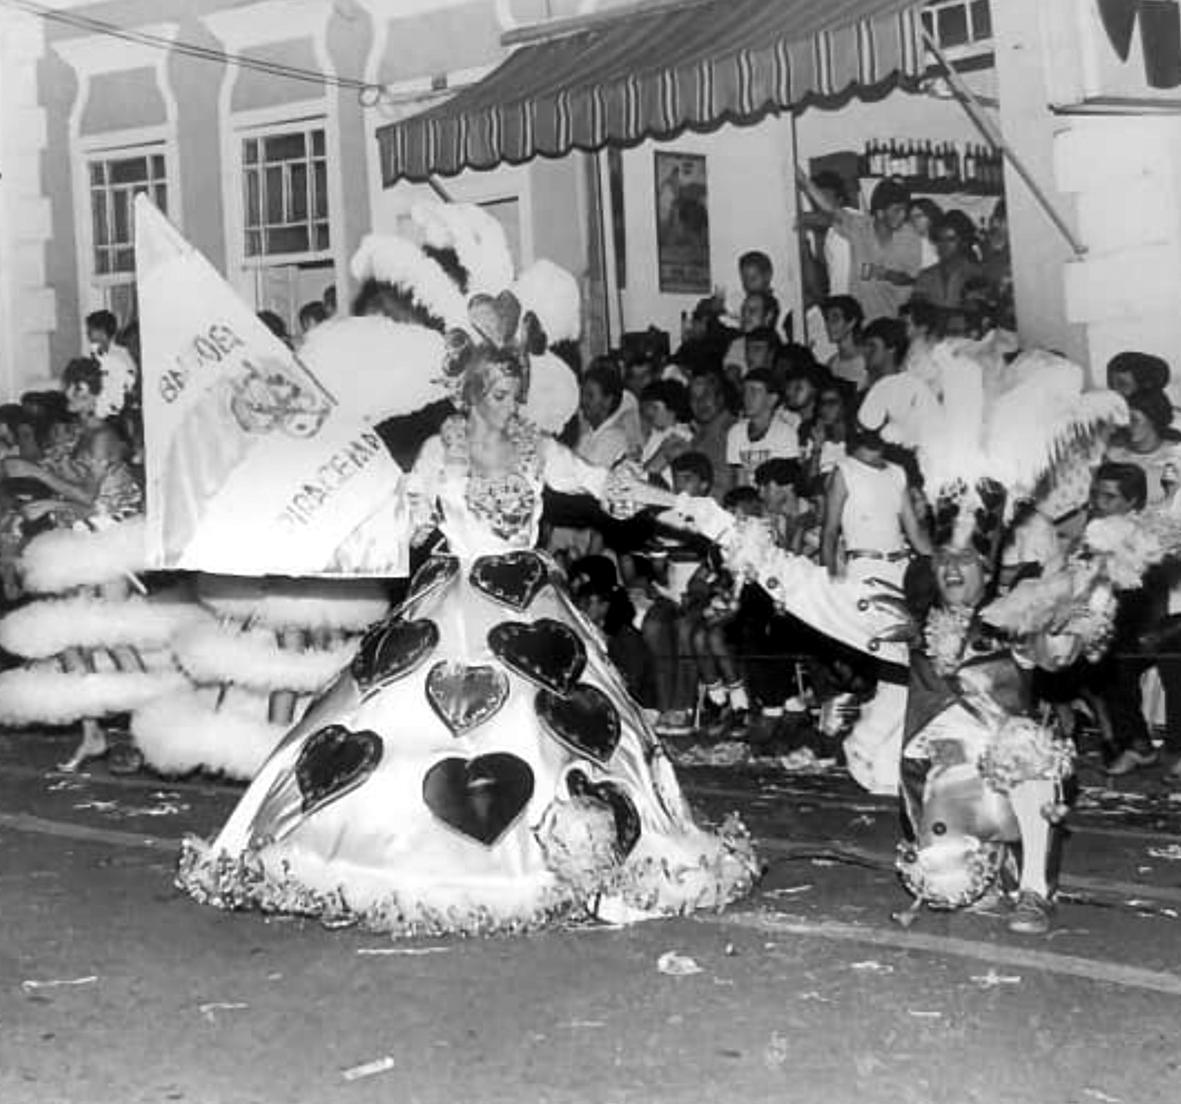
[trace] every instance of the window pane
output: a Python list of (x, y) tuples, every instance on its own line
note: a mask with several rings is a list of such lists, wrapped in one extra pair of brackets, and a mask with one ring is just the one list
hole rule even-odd
[(313, 164), (313, 191), (314, 197), (313, 208), (314, 218), (326, 218), (328, 214), (327, 183), (326, 178), (326, 162), (318, 161)]
[(261, 251), (261, 233), (256, 230), (251, 230), (246, 232), (246, 255), (251, 257), (259, 255)]
[(117, 243), (127, 242), (131, 240), (128, 193), (120, 190), (112, 193), (114, 221), (114, 232), (112, 240)]
[(308, 230), (305, 225), (268, 230), (266, 236), (266, 250), (267, 254), (278, 253), (287, 253), (306, 252), (310, 249)]
[(305, 157), (305, 138), (304, 133), (295, 133), (269, 137), (264, 140), (264, 157), (266, 162), (301, 159)]
[(95, 246), (102, 246), (109, 243), (109, 231), (106, 206), (106, 193), (101, 191), (92, 192), (91, 198), (94, 242)]
[(134, 250), (129, 248), (115, 250), (114, 259), (114, 269), (117, 271), (134, 271)]
[(324, 156), (325, 152), (325, 132), (322, 130), (316, 130), (311, 133), (312, 143), (312, 151), (314, 155)]
[(261, 221), (259, 182), (259, 174), (255, 171), (248, 171), (245, 177), (245, 197), (246, 201), (245, 224), (249, 227), (256, 227), (260, 225)]
[(264, 194), (265, 198), (265, 222), (271, 224), (284, 222), (283, 203), (283, 170), (278, 167), (270, 167), (265, 170)]
[(291, 196), (291, 206), (289, 214), (289, 221), (306, 221), (308, 217), (308, 176), (306, 163), (293, 163), (290, 172)]
[(154, 201), (163, 213), (167, 213), (168, 206), (167, 201), (167, 184), (157, 184), (154, 189)]
[(258, 141), (255, 139), (245, 139), (243, 143), (243, 160), (245, 164), (253, 164), (257, 163), (258, 157)]
[(110, 270), (109, 254), (107, 250), (101, 248), (96, 251), (95, 262), (95, 266), (96, 274), (102, 275), (109, 274)]
[(90, 178), (92, 186), (102, 186), (105, 181), (105, 164), (101, 162), (93, 162), (90, 166)]
[(992, 34), (991, 12), (989, 0), (975, 0), (972, 6), (973, 39), (979, 41), (991, 38)]
[(317, 223), (315, 229), (315, 248), (318, 250), (326, 250), (330, 248), (329, 227), (327, 223)]
[(943, 47), (953, 47), (966, 44), (969, 40), (966, 8), (958, 5), (938, 10), (938, 23), (939, 29), (938, 40)]
[(147, 160), (144, 156), (114, 161), (109, 164), (111, 184), (120, 184), (140, 182), (148, 180), (148, 171)]
[(152, 166), (153, 179), (162, 179), (165, 175), (165, 160), (163, 155), (153, 155), (151, 160)]

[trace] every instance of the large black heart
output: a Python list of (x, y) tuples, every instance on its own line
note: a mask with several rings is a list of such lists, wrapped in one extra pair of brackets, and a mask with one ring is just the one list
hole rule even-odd
[(1130, 55), (1131, 43), (1140, 6), (1139, 0), (1098, 0), (1098, 7), (1105, 30), (1110, 41), (1121, 61), (1126, 62)]
[(311, 813), (356, 788), (371, 774), (382, 758), (384, 744), (377, 734), (368, 730), (352, 731), (341, 725), (330, 725), (316, 731), (306, 739), (295, 764), (295, 778), (302, 797), (302, 809), (305, 814)]
[(587, 658), (584, 643), (569, 627), (553, 619), (543, 618), (533, 622), (502, 622), (489, 631), (487, 639), (492, 652), (514, 671), (544, 688), (561, 695), (568, 694), (577, 682), (585, 667)]
[(507, 700), (509, 689), (508, 679), (502, 672), (491, 666), (469, 666), (461, 663), (441, 662), (433, 666), (427, 676), (425, 690), (429, 703), (454, 736), (459, 736), (494, 716)]
[(442, 759), (428, 770), (423, 781), (423, 800), (433, 814), (450, 827), (487, 846), (494, 845), (525, 809), (534, 791), (534, 775), (528, 764), (516, 756), (505, 753), (493, 753), (468, 760), (457, 758)]
[(535, 708), (547, 731), (565, 746), (577, 754), (585, 755), (605, 765), (610, 759), (619, 743), (621, 732), (619, 713), (605, 693), (590, 684), (579, 684), (563, 697), (544, 689), (539, 691), (535, 700)]
[(614, 817), (617, 836), (617, 850), (621, 860), (627, 857), (637, 844), (642, 831), (640, 816), (632, 800), (621, 786), (608, 781), (593, 784), (581, 770), (571, 770), (566, 779), (567, 789), (571, 796), (593, 800), (605, 805), (611, 810)]
[(393, 617), (373, 627), (364, 635), (349, 669), (365, 697), (412, 672), (439, 643), (439, 630), (433, 622), (423, 619), (408, 621)]
[(455, 556), (438, 554), (430, 557), (415, 573), (408, 589), (403, 605), (407, 606), (445, 586), (459, 574), (459, 561)]
[(504, 554), (480, 557), (474, 564), (470, 574), (471, 583), (490, 597), (518, 611), (525, 611), (536, 596), (549, 583), (548, 572), (543, 560), (535, 553), (530, 551), (517, 551)]

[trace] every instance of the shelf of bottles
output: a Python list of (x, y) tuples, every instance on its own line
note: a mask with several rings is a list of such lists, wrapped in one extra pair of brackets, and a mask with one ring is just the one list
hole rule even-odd
[(928, 193), (959, 193), (991, 196), (1003, 194), (1003, 158), (1000, 151), (982, 145), (969, 143), (961, 146), (951, 142), (934, 143), (930, 141), (884, 140), (873, 139), (867, 143), (860, 159), (860, 175), (864, 178), (886, 178), (902, 180), (912, 191)]

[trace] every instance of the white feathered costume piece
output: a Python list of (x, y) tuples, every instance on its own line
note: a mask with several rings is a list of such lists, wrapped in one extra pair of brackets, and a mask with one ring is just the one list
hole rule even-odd
[[(473, 297), (511, 293), (520, 304), (522, 317), (535, 316), (548, 343), (577, 340), (581, 331), (580, 291), (573, 275), (544, 258), (516, 275), (502, 226), (484, 210), (470, 204), (423, 204), (415, 207), (403, 235), (367, 235), (351, 263), (353, 278), (389, 284), (443, 323), (448, 330), (460, 330), (479, 341), (468, 310)], [(427, 327), (398, 323), (383, 317), (353, 317), (316, 328), (300, 354), (329, 390), (342, 400), (364, 402), (364, 412), (374, 420), (411, 414), (434, 402), (454, 397), (444, 370), (445, 344), (443, 335)], [(578, 409), (578, 381), (569, 366), (548, 350), (529, 353), (529, 387), (523, 414), (545, 433), (559, 433)], [(466, 275), (462, 287), (426, 249), (452, 251)]]
[(868, 429), (879, 429), (884, 440), (914, 449), (926, 483), (925, 490), (930, 502), (953, 501), (960, 507), (951, 544), (962, 547), (969, 537), (981, 501), (980, 485), (991, 482), (1005, 489), (1007, 518), (1019, 502), (1040, 499), (1054, 484), (1080, 444), (1127, 422), (1127, 408), (1122, 396), (1110, 391), (1085, 391), (1084, 370), (1069, 360), (1041, 350), (1029, 350), (1006, 362), (1007, 344), (995, 335), (983, 341), (955, 340), (940, 342), (903, 374), (888, 378), (871, 391), (859, 416)]
[(197, 605), (174, 593), (145, 598), (130, 592), (129, 577), (143, 570), (145, 562), (144, 523), (136, 518), (97, 531), (63, 530), (49, 532), (29, 541), (20, 563), (25, 588), (39, 597), (11, 612), (0, 624), (0, 647), (26, 660), (25, 665), (0, 674), (0, 726), (62, 725), (129, 712), (184, 689), (187, 680), (174, 663), (170, 643), (174, 633), (209, 616)]
[(132, 737), (148, 765), (164, 774), (177, 775), (199, 770), (248, 781), (313, 698), (351, 661), (360, 634), (389, 610), (383, 584), (373, 580), (262, 580), (199, 575), (195, 589), (206, 616), (175, 634), (171, 641), (176, 660), (188, 679), (180, 691), (146, 705), (132, 714)]

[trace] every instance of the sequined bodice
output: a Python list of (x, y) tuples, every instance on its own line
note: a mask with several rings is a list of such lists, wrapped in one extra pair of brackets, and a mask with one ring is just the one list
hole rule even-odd
[(514, 472), (495, 476), (472, 474), (467, 475), (463, 502), (471, 516), (483, 524), (500, 540), (517, 547), (530, 547), (534, 541), (534, 523), (540, 500), (539, 487), (523, 473)]

